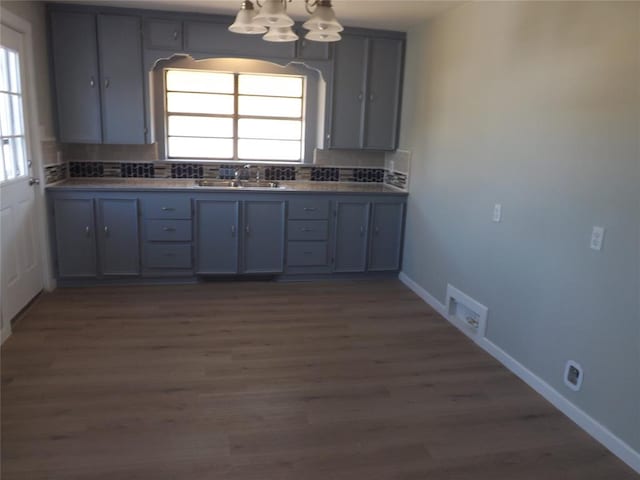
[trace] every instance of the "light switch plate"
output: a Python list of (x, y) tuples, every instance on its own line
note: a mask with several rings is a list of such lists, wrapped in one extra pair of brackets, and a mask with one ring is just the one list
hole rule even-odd
[(502, 215), (502, 205), (498, 203), (494, 205), (493, 216), (492, 220), (497, 223), (501, 221)]
[(598, 226), (594, 226), (592, 232), (590, 244), (590, 248), (599, 252), (602, 248), (605, 230), (603, 227)]

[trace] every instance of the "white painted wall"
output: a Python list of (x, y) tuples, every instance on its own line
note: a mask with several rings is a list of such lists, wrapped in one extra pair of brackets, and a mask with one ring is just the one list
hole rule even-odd
[[(461, 6), (409, 31), (401, 142), (401, 147), (413, 151), (403, 272), (440, 302), (444, 302), (447, 282), (489, 307), (487, 338), (640, 453), (640, 2), (473, 2)], [(566, 360), (574, 359), (586, 369), (581, 392), (573, 392), (563, 385), (562, 376)], [(595, 224), (607, 228), (602, 252), (589, 250), (590, 232)], [(494, 202), (503, 204), (502, 223), (491, 221)]]

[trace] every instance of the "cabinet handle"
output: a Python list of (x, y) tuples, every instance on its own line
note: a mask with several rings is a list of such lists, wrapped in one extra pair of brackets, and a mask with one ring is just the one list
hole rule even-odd
[(109, 88), (110, 84), (110, 80), (111, 79), (107, 78), (104, 80), (104, 84), (105, 88)]
[(172, 211), (175, 209), (171, 207), (166, 207), (164, 206), (160, 208), (162, 209), (160, 210), (165, 211)]
[(314, 253), (310, 251), (304, 251), (306, 252), (302, 252), (306, 255), (311, 255)]
[(375, 98), (375, 96), (372, 92), (369, 97), (370, 102), (373, 102)]
[(163, 231), (168, 232), (174, 232), (175, 230), (175, 228), (171, 227), (163, 227)]
[(311, 232), (315, 231), (314, 229), (310, 228), (301, 228), (300, 230), (303, 232)]
[(236, 231), (236, 227), (235, 225), (231, 225), (231, 231), (232, 237), (235, 237)]
[(360, 228), (360, 236), (364, 236), (365, 232), (365, 228), (366, 227), (362, 226)]
[(175, 255), (176, 254), (169, 252), (164, 253), (164, 256), (167, 257), (174, 257)]
[(361, 101), (363, 100), (363, 94), (361, 91), (358, 96), (358, 100)]
[(246, 234), (250, 234), (250, 227), (247, 225), (245, 228), (245, 230)]
[(90, 235), (90, 231), (91, 231), (89, 226), (86, 226), (85, 229), (85, 234), (88, 238)]
[(303, 210), (307, 212), (313, 212), (317, 210), (316, 208), (308, 207), (304, 207)]
[(105, 236), (109, 234), (109, 230), (108, 226), (104, 226), (103, 231), (104, 229)]

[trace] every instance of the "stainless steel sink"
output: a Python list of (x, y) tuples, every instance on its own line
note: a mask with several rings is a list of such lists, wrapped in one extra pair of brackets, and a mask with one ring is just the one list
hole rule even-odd
[(250, 190), (280, 190), (287, 189), (287, 187), (279, 184), (278, 182), (259, 182), (232, 180), (210, 180), (204, 179), (202, 180), (197, 180), (196, 185), (200, 187), (218, 188), (225, 189)]

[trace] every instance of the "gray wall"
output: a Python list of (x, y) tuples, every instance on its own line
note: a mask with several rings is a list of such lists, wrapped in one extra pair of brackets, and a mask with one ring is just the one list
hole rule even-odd
[(53, 138), (55, 134), (53, 125), (50, 80), (48, 66), (48, 54), (46, 38), (46, 18), (44, 2), (24, 1), (8, 1), (2, 0), (1, 6), (9, 11), (31, 23), (33, 37), (35, 78), (38, 112), (37, 122), (42, 128), (43, 138)]
[[(409, 31), (403, 126), (401, 146), (413, 151), (404, 264), (403, 272), (443, 303), (448, 282), (489, 307), (488, 338), (640, 452), (640, 3), (584, 2), (478, 2), (463, 5)], [(574, 393), (562, 384), (562, 372), (567, 359), (579, 361), (585, 370), (582, 392)], [(592, 225), (607, 227), (603, 251), (599, 252), (588, 249)], [(503, 222), (495, 224), (491, 221), (494, 202), (503, 204)]]

